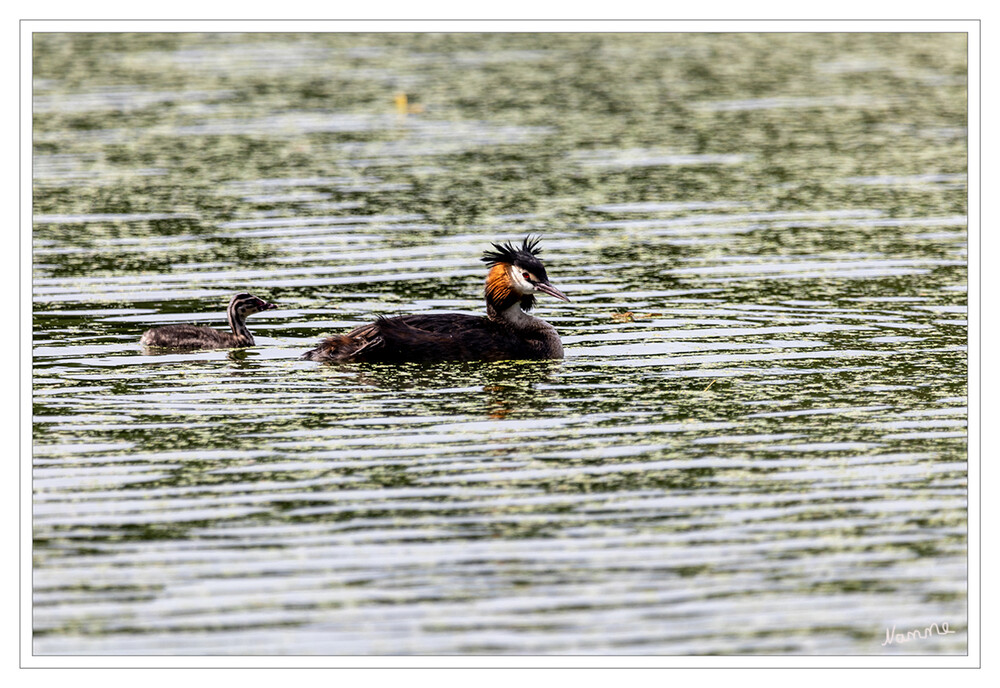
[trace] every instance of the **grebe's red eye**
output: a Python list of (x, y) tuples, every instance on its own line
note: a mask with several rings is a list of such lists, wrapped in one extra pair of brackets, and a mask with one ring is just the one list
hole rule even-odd
[(529, 273), (525, 272), (523, 272), (522, 275), (522, 277), (526, 280), (530, 282), (531, 280)]

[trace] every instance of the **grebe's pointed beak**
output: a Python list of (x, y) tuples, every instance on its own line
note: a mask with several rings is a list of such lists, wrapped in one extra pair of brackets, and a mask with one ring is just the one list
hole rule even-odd
[(536, 289), (563, 301), (569, 302), (571, 300), (558, 289), (549, 282), (538, 282), (534, 284)]
[(279, 308), (276, 304), (268, 302), (264, 302), (264, 306), (263, 310), (274, 310)]

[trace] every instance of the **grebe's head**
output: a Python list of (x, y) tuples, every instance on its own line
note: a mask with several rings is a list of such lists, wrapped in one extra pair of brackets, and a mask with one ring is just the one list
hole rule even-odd
[(278, 309), (276, 305), (265, 301), (248, 293), (241, 293), (236, 295), (231, 299), (228, 310), (232, 314), (238, 315), (241, 320), (251, 315), (266, 310)]
[(539, 292), (547, 294), (564, 301), (569, 301), (569, 298), (549, 282), (544, 266), (537, 256), (540, 251), (538, 247), (540, 238), (525, 237), (520, 247), (516, 247), (511, 243), (502, 244), (492, 243), (494, 251), (486, 251), (482, 260), (493, 268), (488, 279), (488, 291), (490, 281), (498, 281), (502, 278), (497, 269), (502, 269), (502, 277), (506, 278), (506, 287), (519, 297), (532, 297)]

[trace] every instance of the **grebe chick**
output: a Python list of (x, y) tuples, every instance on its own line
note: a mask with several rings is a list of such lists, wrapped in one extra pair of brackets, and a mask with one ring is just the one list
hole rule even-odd
[(485, 285), (486, 317), (460, 314), (415, 314), (389, 318), (380, 317), (373, 323), (359, 327), (344, 335), (336, 335), (323, 340), (318, 347), (304, 354), (301, 358), (322, 362), (368, 361), (373, 362), (503, 360), (516, 359), (561, 359), (564, 355), (560, 337), (550, 324), (527, 313), (535, 304), (535, 294), (542, 292), (564, 301), (570, 300), (548, 280), (545, 268), (537, 256), (539, 240), (528, 236), (519, 248), (509, 244), (492, 244), (495, 250), (485, 252), (482, 260), (490, 266)]
[(168, 325), (147, 330), (140, 339), (140, 344), (147, 347), (183, 349), (213, 349), (250, 347), (254, 345), (254, 338), (246, 326), (245, 321), (248, 316), (266, 310), (277, 309), (276, 305), (265, 301), (248, 293), (242, 293), (232, 297), (227, 310), (227, 318), (232, 332), (221, 331), (209, 327), (186, 324)]

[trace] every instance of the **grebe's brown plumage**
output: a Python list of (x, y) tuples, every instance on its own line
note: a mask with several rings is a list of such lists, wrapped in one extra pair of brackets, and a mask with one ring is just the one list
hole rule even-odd
[(550, 324), (527, 313), (535, 304), (535, 293), (545, 293), (565, 301), (570, 300), (549, 282), (544, 266), (538, 258), (538, 240), (527, 237), (519, 248), (509, 244), (493, 244), (494, 251), (487, 251), (482, 259), (490, 266), (485, 285), (486, 317), (460, 314), (416, 314), (389, 318), (380, 317), (373, 323), (359, 327), (346, 334), (327, 338), (316, 348), (304, 354), (302, 358), (322, 362), (366, 361), (375, 362), (548, 359), (563, 359), (563, 349), (558, 333)]
[(239, 348), (254, 346), (254, 340), (244, 321), (250, 315), (266, 310), (276, 309), (278, 306), (246, 293), (241, 293), (232, 298), (227, 309), (227, 319), (233, 332), (226, 332), (207, 327), (188, 324), (169, 325), (147, 330), (140, 339), (140, 344), (147, 347), (181, 349), (206, 349)]

